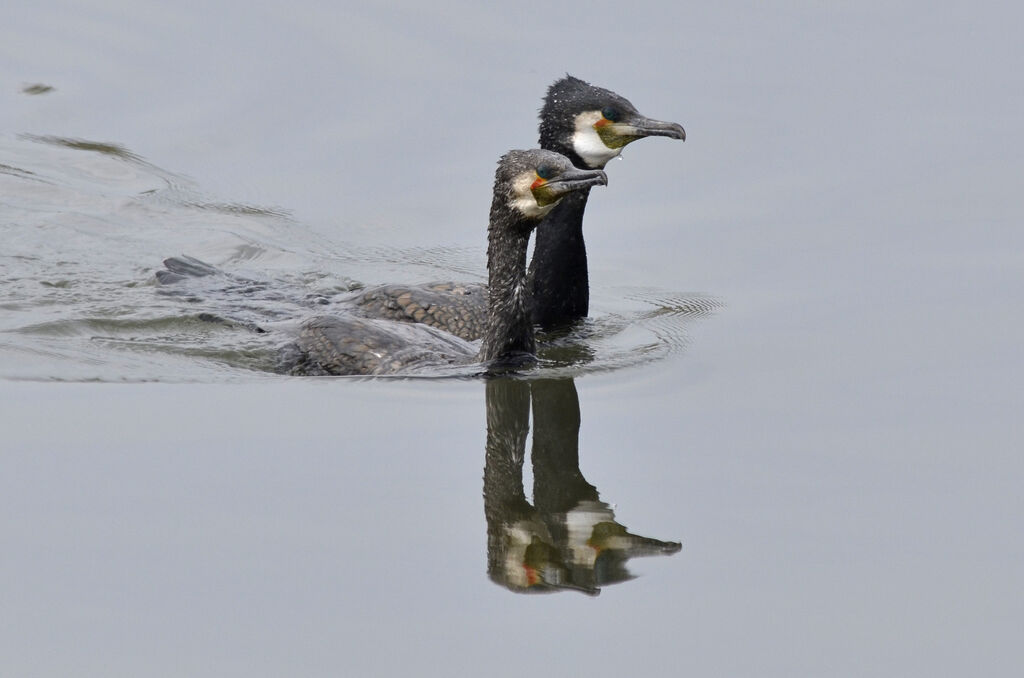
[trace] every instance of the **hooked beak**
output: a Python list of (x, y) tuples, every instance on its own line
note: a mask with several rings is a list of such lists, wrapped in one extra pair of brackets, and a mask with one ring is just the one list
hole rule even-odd
[(679, 123), (666, 122), (650, 119), (639, 114), (624, 121), (604, 125), (598, 128), (598, 133), (605, 145), (612, 149), (619, 149), (636, 140), (651, 136), (659, 136), (677, 139), (685, 141), (685, 131)]
[(563, 172), (557, 177), (547, 182), (545, 186), (550, 193), (551, 197), (557, 199), (571, 192), (598, 185), (608, 185), (607, 174), (602, 170), (596, 170), (572, 168)]
[(639, 116), (629, 121), (629, 124), (636, 130), (632, 135), (641, 138), (651, 136), (661, 136), (685, 141), (686, 135), (684, 128), (679, 123), (659, 121)]

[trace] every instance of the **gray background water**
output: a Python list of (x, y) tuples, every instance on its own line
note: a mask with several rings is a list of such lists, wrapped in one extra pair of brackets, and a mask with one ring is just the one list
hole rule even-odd
[[(0, 345), (0, 673), (13, 676), (264, 675), (690, 674), (731, 676), (1015, 675), (1024, 661), (1024, 510), (1020, 430), (1024, 280), (1021, 10), (997, 3), (795, 3), (784, 9), (737, 3), (445, 5), (340, 3), (160, 3), (135, 1), (15, 3), (0, 26), (0, 247), (3, 305)], [(688, 142), (640, 141), (609, 167), (610, 186), (591, 197), (587, 230), (597, 317), (622, 311), (625, 298), (697, 293), (723, 302), (714, 317), (670, 328), (680, 347), (642, 365), (580, 376), (580, 468), (631, 531), (683, 542), (677, 555), (629, 562), (638, 579), (605, 588), (599, 595), (516, 596), (488, 579), (483, 489), (485, 389), (480, 381), (383, 382), (279, 379), (205, 360), (195, 327), (163, 332), (150, 326), (178, 302), (157, 298), (150, 284), (162, 257), (186, 252), (229, 267), (297, 276), (305, 286), (432, 278), (440, 271), (479, 277), (493, 163), (508, 148), (535, 144), (536, 111), (547, 84), (566, 71), (623, 93), (648, 115), (685, 124)], [(118, 144), (144, 162), (38, 140), (39, 136)], [(39, 95), (23, 91), (37, 82), (55, 88)]]

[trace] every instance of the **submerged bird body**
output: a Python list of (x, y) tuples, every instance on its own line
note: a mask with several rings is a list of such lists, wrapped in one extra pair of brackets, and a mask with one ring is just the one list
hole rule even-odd
[(486, 328), (488, 307), (487, 302), (487, 285), (478, 283), (436, 282), (423, 285), (408, 285), (390, 284), (371, 288), (360, 293), (356, 299), (356, 306), (360, 315), (365, 317), (428, 325), (468, 341), (480, 339)]
[[(554, 152), (535, 149), (530, 151), (511, 151), (500, 160), (496, 173), (488, 232), (488, 288), (486, 318), (479, 346), (429, 326), (347, 315), (314, 317), (303, 324), (296, 345), (298, 358), (294, 372), (319, 374), (384, 374), (411, 373), (421, 368), (478, 362), (490, 365), (521, 364), (532, 359), (535, 345), (527, 288), (526, 253), (530, 235), (538, 223), (565, 197), (607, 182), (604, 172), (597, 169), (577, 169), (566, 157)], [(441, 319), (445, 314), (436, 307), (433, 312)]]
[(303, 323), (294, 346), (297, 350), (286, 362), (289, 373), (305, 375), (386, 375), (402, 373), (414, 373), (420, 370), (472, 362), (477, 350), (474, 344), (432, 327), (351, 316), (317, 316)]
[[(649, 136), (663, 136), (685, 140), (685, 132), (679, 124), (651, 120), (641, 115), (629, 101), (615, 93), (567, 75), (549, 87), (540, 115), (540, 147), (566, 156), (578, 168), (601, 169), (630, 142)], [(589, 313), (589, 283), (586, 251), (582, 228), (589, 188), (568, 195), (545, 216), (537, 228), (537, 238), (525, 290), (530, 300), (532, 322), (546, 329), (556, 328), (584, 317)], [(364, 291), (354, 301), (360, 315), (426, 324), (468, 340), (482, 338), (486, 326), (488, 285), (439, 282), (420, 286), (383, 286)]]

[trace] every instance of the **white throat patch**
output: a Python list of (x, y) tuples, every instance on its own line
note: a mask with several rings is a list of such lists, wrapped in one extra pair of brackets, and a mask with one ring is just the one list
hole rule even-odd
[(621, 148), (613, 149), (606, 146), (593, 126), (604, 116), (598, 111), (588, 111), (577, 115), (575, 119), (575, 131), (572, 137), (572, 145), (575, 152), (590, 168), (597, 169), (603, 168), (607, 162), (621, 154)]
[(531, 187), (537, 176), (532, 170), (519, 175), (512, 181), (512, 194), (510, 202), (511, 207), (527, 217), (536, 219), (543, 218), (552, 210), (559, 201), (557, 200), (544, 206), (538, 204)]

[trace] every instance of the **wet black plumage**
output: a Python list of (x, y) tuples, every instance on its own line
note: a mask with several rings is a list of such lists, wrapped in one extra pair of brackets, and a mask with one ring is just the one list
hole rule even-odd
[(533, 325), (529, 313), (529, 299), (526, 292), (526, 254), (529, 237), (542, 218), (566, 196), (607, 182), (604, 172), (596, 169), (578, 169), (563, 155), (535, 148), (529, 151), (510, 151), (500, 161), (496, 172), (488, 231), (488, 295), (485, 327), (479, 347), (453, 335), (429, 326), (347, 315), (314, 317), (303, 324), (296, 345), (299, 357), (294, 372), (319, 374), (378, 374), (409, 373), (421, 368), (478, 362), (490, 365), (520, 365), (531, 360), (535, 350)]
[[(681, 125), (647, 119), (623, 96), (568, 75), (549, 86), (540, 115), (540, 147), (567, 156), (577, 168), (600, 169), (628, 143), (647, 136), (663, 136), (684, 140), (685, 133)], [(527, 281), (532, 321), (547, 330), (584, 318), (589, 313), (589, 282), (586, 250), (582, 227), (589, 189), (569, 194), (540, 223)], [(363, 316), (428, 324), (468, 340), (480, 338), (486, 326), (487, 310), (487, 287), (483, 285), (448, 282), (438, 282), (425, 285), (387, 285), (366, 290), (355, 299), (355, 306)]]

